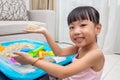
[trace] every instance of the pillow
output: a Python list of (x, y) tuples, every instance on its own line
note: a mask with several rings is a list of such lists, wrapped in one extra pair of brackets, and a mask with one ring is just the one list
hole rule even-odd
[(23, 0), (0, 0), (0, 21), (10, 21), (8, 20), (13, 21), (24, 21), (28, 20), (27, 11), (25, 3)]

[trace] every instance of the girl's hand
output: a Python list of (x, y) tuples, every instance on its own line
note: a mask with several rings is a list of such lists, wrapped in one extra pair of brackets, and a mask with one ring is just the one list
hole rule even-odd
[[(26, 32), (30, 32), (35, 33), (40, 33), (45, 34), (46, 31), (47, 33), (47, 29), (45, 27), (39, 26), (39, 28), (33, 29), (29, 28), (29, 26), (23, 30)], [(32, 26), (32, 27), (36, 27), (34, 26)], [(31, 26), (30, 26), (30, 27), (31, 27)]]
[(15, 60), (21, 64), (32, 64), (34, 62), (34, 58), (27, 53), (21, 52), (13, 52), (13, 56), (12, 56)]

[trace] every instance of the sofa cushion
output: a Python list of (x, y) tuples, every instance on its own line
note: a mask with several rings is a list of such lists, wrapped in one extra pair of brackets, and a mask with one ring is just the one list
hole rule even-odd
[(16, 21), (20, 20), (18, 21), (28, 20), (27, 11), (26, 6), (24, 0), (0, 0), (0, 21), (5, 21), (10, 20), (15, 21), (18, 20)]
[(22, 30), (24, 29), (25, 29), (25, 28), (28, 24), (32, 24), (41, 25), (45, 27), (47, 25), (45, 23), (34, 21), (0, 21), (0, 36), (4, 36), (2, 35), (6, 36), (5, 35), (15, 34), (22, 33), (26, 33)]

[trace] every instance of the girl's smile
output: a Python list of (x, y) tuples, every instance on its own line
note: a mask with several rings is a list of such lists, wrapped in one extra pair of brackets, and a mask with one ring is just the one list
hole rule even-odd
[(81, 43), (85, 38), (86, 37), (77, 37), (73, 39), (78, 43)]

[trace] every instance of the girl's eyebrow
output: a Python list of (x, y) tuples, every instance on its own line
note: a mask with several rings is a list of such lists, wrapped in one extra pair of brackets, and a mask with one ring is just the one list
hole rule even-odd
[(69, 27), (73, 26), (73, 24), (70, 24)]

